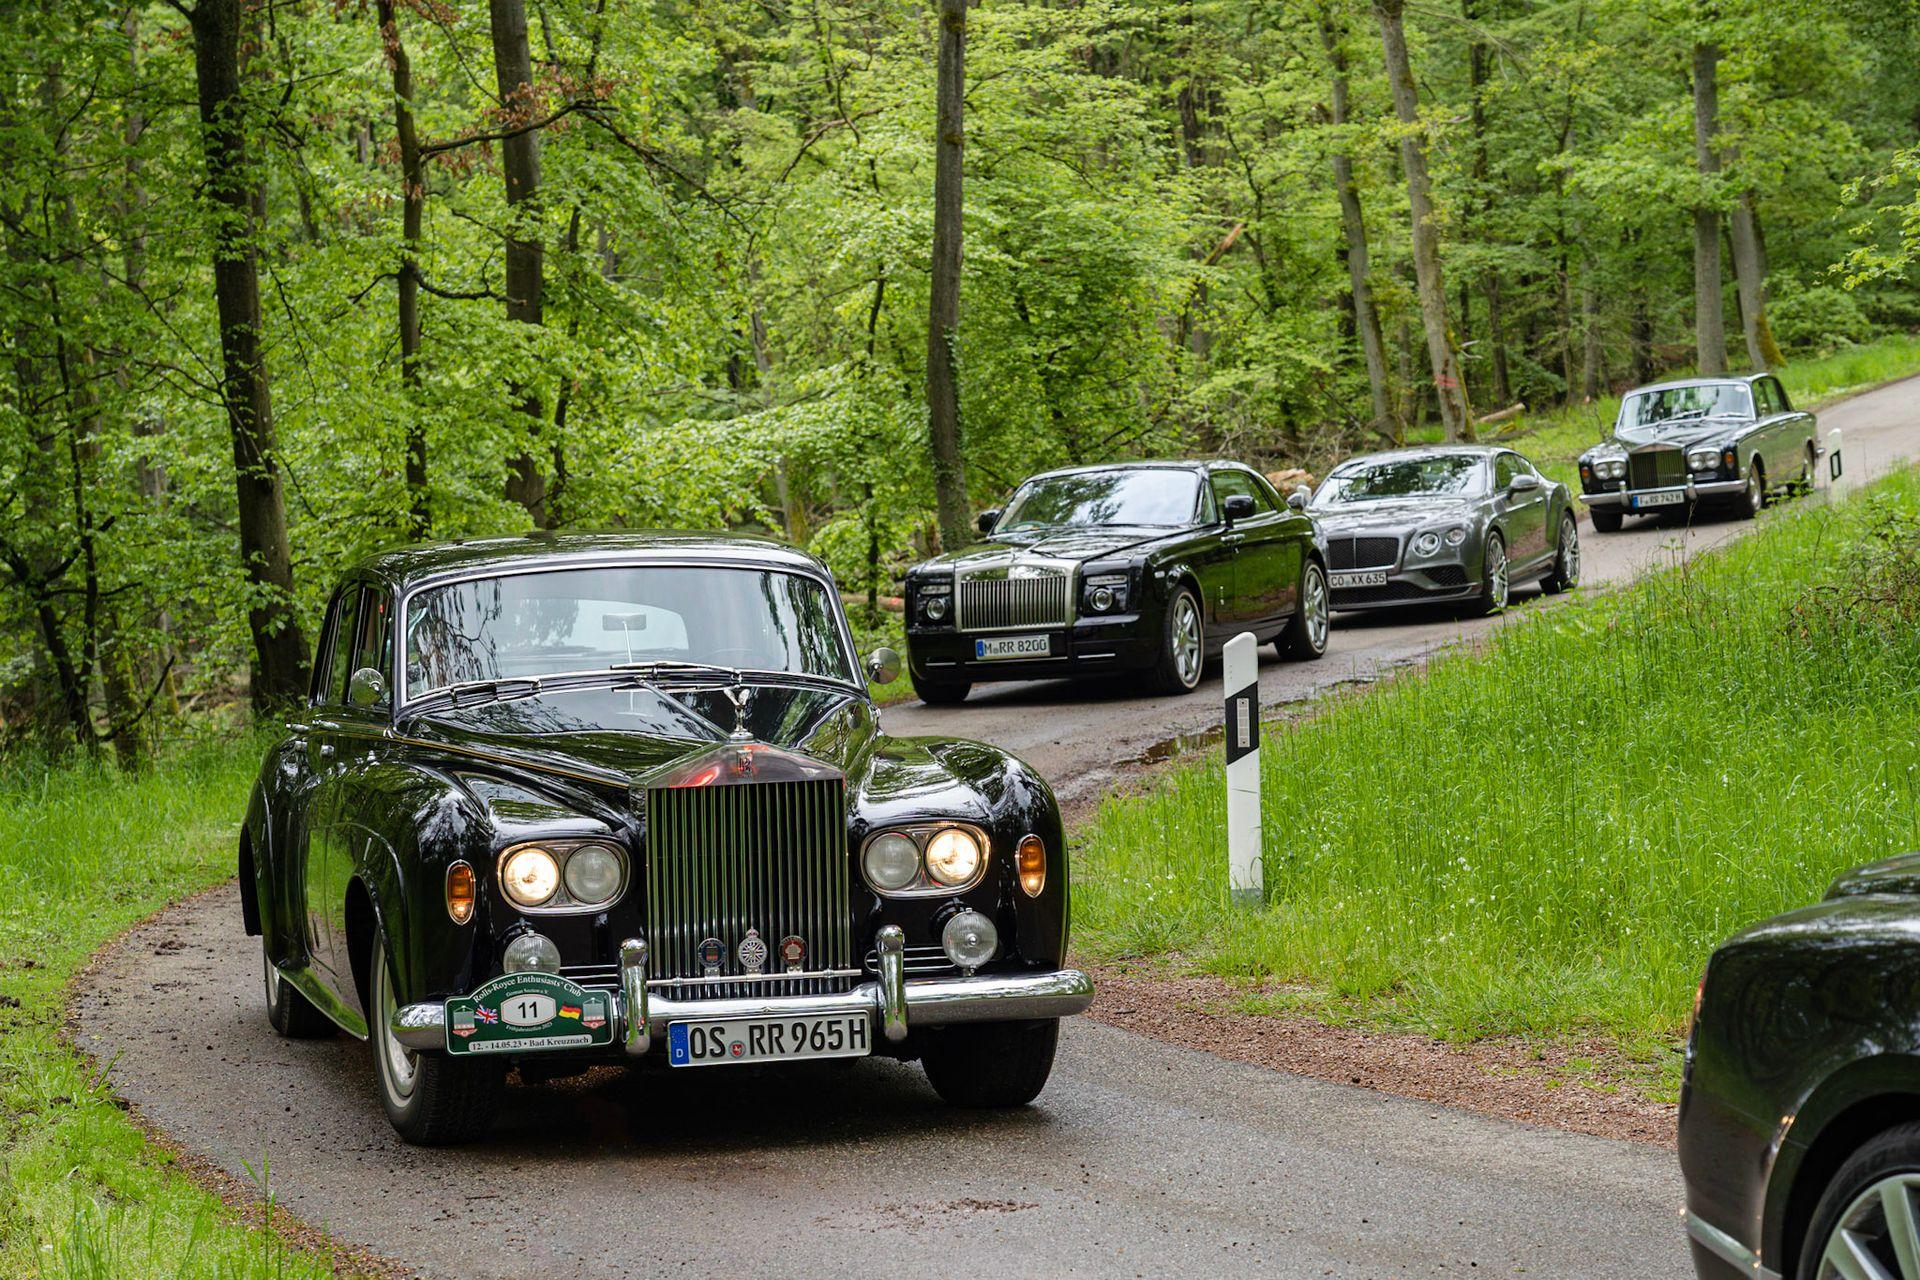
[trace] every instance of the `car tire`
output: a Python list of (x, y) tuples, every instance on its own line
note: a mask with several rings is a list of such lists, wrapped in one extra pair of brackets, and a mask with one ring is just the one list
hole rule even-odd
[[(1832, 1176), (1817, 1202), (1801, 1250), (1797, 1275), (1802, 1280), (1849, 1273), (1822, 1266), (1830, 1249), (1842, 1243), (1844, 1231), (1856, 1245), (1890, 1258), (1880, 1195), (1904, 1189), (1911, 1205), (1920, 1194), (1920, 1123), (1907, 1123), (1885, 1131), (1859, 1148)], [(1890, 1274), (1901, 1274), (1897, 1263), (1891, 1263)]]
[(1181, 586), (1172, 595), (1163, 614), (1160, 651), (1151, 673), (1152, 684), (1158, 692), (1171, 695), (1189, 694), (1200, 682), (1205, 664), (1205, 625), (1199, 599), (1191, 587)]
[(393, 1036), (390, 1023), (395, 1001), (388, 964), (386, 940), (383, 929), (376, 932), (372, 947), (369, 984), (369, 1039), (374, 1058), (377, 1091), (392, 1127), (408, 1144), (424, 1146), (453, 1145), (482, 1136), (491, 1124), (504, 1095), (506, 1064), (494, 1058), (457, 1058), (440, 1051), (417, 1052), (403, 1048)]
[(935, 1032), (922, 1052), (922, 1066), (935, 1092), (950, 1105), (968, 1108), (1016, 1108), (1034, 1101), (1048, 1081), (1056, 1053), (1059, 1023), (1057, 1018), (1038, 1022), (964, 1024)]
[(1283, 657), (1299, 661), (1319, 660), (1327, 652), (1330, 627), (1330, 595), (1325, 571), (1318, 561), (1309, 556), (1303, 567), (1295, 612), (1275, 646)]
[(281, 976), (272, 962), (263, 935), (262, 942), (263, 972), (268, 1018), (272, 1029), (283, 1038), (301, 1040), (325, 1038), (335, 1031), (333, 1023), (301, 993)]
[(1542, 581), (1543, 589), (1550, 594), (1559, 594), (1578, 586), (1580, 571), (1580, 552), (1577, 522), (1570, 509), (1561, 516), (1560, 533), (1552, 568)]
[(1483, 572), (1481, 589), (1476, 601), (1477, 611), (1483, 615), (1492, 615), (1505, 611), (1510, 601), (1510, 568), (1503, 537), (1496, 531), (1488, 534), (1483, 555)]
[(1745, 479), (1745, 487), (1736, 502), (1736, 512), (1743, 519), (1755, 519), (1766, 505), (1767, 497), (1765, 473), (1756, 457), (1750, 462)]
[(924, 678), (917, 674), (910, 673), (910, 680), (915, 693), (923, 703), (932, 706), (957, 705), (965, 701), (971, 689), (971, 681), (946, 681)]
[(1801, 475), (1793, 488), (1800, 495), (1812, 494), (1816, 487), (1817, 464), (1816, 447), (1810, 439), (1803, 452)]
[(1619, 510), (1596, 506), (1588, 509), (1596, 532), (1607, 533), (1619, 532), (1622, 528), (1624, 517)]

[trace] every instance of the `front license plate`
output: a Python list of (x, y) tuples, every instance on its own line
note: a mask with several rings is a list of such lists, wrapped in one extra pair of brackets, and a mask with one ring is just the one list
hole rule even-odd
[(976, 640), (976, 660), (1008, 659), (1026, 657), (1048, 657), (1051, 653), (1051, 636), (1046, 634), (1041, 634)]
[(1336, 589), (1381, 586), (1387, 585), (1389, 573), (1383, 571), (1372, 571), (1336, 573), (1331, 575), (1331, 586)]
[(584, 988), (558, 975), (534, 972), (504, 974), (481, 986), (468, 996), (449, 999), (445, 1006), (446, 1048), (452, 1055), (531, 1052), (609, 1046), (613, 1040), (610, 992)]
[(747, 1019), (701, 1022), (672, 1022), (668, 1028), (668, 1061), (675, 1068), (808, 1059), (865, 1056), (871, 1052), (869, 1019), (864, 1014), (838, 1014), (822, 1016)]
[(1637, 494), (1632, 496), (1632, 503), (1635, 509), (1682, 504), (1685, 500), (1685, 492), (1677, 491), (1669, 491)]

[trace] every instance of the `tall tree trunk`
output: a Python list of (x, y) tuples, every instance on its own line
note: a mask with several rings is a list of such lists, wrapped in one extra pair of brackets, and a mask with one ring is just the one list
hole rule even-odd
[(1731, 209), (1729, 226), (1744, 338), (1751, 367), (1757, 370), (1773, 369), (1785, 364), (1785, 359), (1774, 338), (1767, 316), (1767, 294), (1766, 267), (1754, 210), (1752, 191), (1742, 193)]
[[(502, 161), (507, 202), (512, 221), (505, 248), (506, 312), (508, 319), (536, 326), (543, 324), (544, 252), (539, 223), (540, 143), (538, 130), (529, 128), (502, 141)], [(531, 124), (535, 110), (527, 21), (524, 0), (489, 0), (491, 31), (499, 99), (509, 125)], [(554, 527), (546, 478), (531, 453), (523, 453), (511, 460), (505, 495), (525, 508), (537, 527)], [(522, 410), (530, 420), (529, 434), (537, 438), (544, 418), (538, 397), (529, 392), (522, 396)]]
[(958, 332), (962, 258), (962, 200), (966, 17), (966, 0), (940, 0), (933, 242), (926, 384), (936, 504), (943, 548), (952, 550), (968, 543), (972, 533), (964, 466), (955, 352)]
[[(1462, 0), (1462, 15), (1472, 29), (1468, 49), (1468, 75), (1470, 99), (1469, 119), (1474, 143), (1472, 170), (1480, 215), (1490, 211), (1493, 203), (1488, 195), (1489, 156), (1484, 88), (1489, 72), (1489, 47), (1478, 26), (1484, 11), (1478, 0)], [(1480, 284), (1486, 303), (1493, 405), (1505, 408), (1512, 400), (1501, 303), (1501, 283), (1498, 269), (1490, 267), (1481, 273)], [(1482, 230), (1482, 239), (1488, 239), (1488, 233)], [(1463, 287), (1463, 314), (1466, 297)]]
[(394, 0), (377, 0), (377, 17), (393, 84), (395, 122), (402, 176), (403, 214), (401, 260), (396, 280), (398, 333), (401, 357), (401, 377), (405, 410), (405, 474), (409, 511), (409, 534), (416, 539), (427, 537), (431, 527), (429, 504), (424, 409), (420, 399), (421, 322), (420, 318), (419, 257), (425, 199), (424, 164), (412, 109), (413, 85), (410, 60), (399, 30)]
[(1404, 0), (1375, 0), (1374, 9), (1380, 27), (1387, 74), (1401, 131), (1401, 156), (1409, 193), (1414, 266), (1423, 328), (1445, 436), (1450, 440), (1470, 440), (1475, 438), (1459, 358), (1448, 327), (1446, 294), (1424, 145), (1418, 133), (1418, 99), (1407, 50), (1403, 20)]
[(263, 353), (255, 229), (264, 211), (264, 192), (249, 164), (247, 108), (241, 86), (242, 0), (200, 0), (191, 13), (199, 104), (211, 218), (215, 295), (223, 359), (222, 388), (232, 443), (242, 565), (250, 586), (249, 626), (254, 646), (253, 706), (259, 711), (300, 698), (307, 690), (308, 647), (294, 604), (290, 548), (282, 485), (277, 462), (269, 380)]
[[(1370, 278), (1368, 237), (1347, 144), (1343, 138), (1334, 148), (1330, 158), (1341, 213), (1355, 329), (1360, 339), (1369, 383), (1373, 431), (1397, 444), (1403, 437), (1393, 418), (1384, 343)], [(1322, 4), (1318, 13), (1321, 38), (1331, 72), (1331, 122), (1335, 128), (1344, 128), (1350, 120), (1348, 65), (1343, 32), (1336, 24), (1332, 3)]]
[(1702, 193), (1694, 211), (1696, 344), (1699, 373), (1708, 376), (1723, 374), (1727, 369), (1719, 217), (1715, 203), (1720, 162), (1713, 140), (1717, 129), (1717, 65), (1721, 51), (1712, 41), (1701, 41), (1693, 49), (1694, 134), (1697, 166), (1702, 178)]
[(1606, 380), (1605, 355), (1597, 274), (1599, 263), (1591, 256), (1583, 256), (1581, 302), (1583, 335), (1582, 398), (1591, 403), (1601, 395)]

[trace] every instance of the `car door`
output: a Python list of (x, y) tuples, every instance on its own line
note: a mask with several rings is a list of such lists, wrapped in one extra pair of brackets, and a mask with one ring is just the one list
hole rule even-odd
[(1292, 512), (1281, 505), (1272, 488), (1253, 472), (1234, 467), (1213, 472), (1211, 479), (1217, 501), (1223, 505), (1228, 497), (1244, 496), (1254, 503), (1254, 514), (1233, 523), (1222, 536), (1222, 541), (1233, 549), (1232, 584), (1229, 594), (1230, 608), (1224, 620), (1229, 627), (1267, 629), (1290, 610), (1298, 582), (1300, 547), (1293, 528)]
[(1217, 497), (1209, 479), (1203, 477), (1198, 494), (1194, 531), (1180, 546), (1178, 553), (1193, 570), (1199, 581), (1210, 641), (1225, 630), (1232, 612), (1233, 568), (1235, 546), (1226, 540), (1227, 530), (1220, 514)]
[(1769, 462), (1769, 476), (1772, 483), (1785, 483), (1799, 478), (1804, 467), (1811, 469), (1815, 419), (1812, 415), (1793, 408), (1781, 383), (1772, 375), (1761, 380), (1767, 387), (1768, 398), (1779, 418), (1774, 429), (1777, 460)]
[[(1494, 459), (1495, 502), (1506, 534), (1508, 560), (1516, 571), (1539, 564), (1549, 552), (1547, 518), (1552, 489), (1524, 458), (1510, 451), (1501, 451)], [(1524, 474), (1541, 480), (1536, 488), (1518, 493), (1511, 491), (1512, 482)]]
[(1779, 477), (1783, 451), (1781, 445), (1784, 424), (1780, 405), (1774, 396), (1770, 378), (1759, 378), (1749, 384), (1755, 416), (1755, 425), (1740, 452), (1743, 469), (1748, 458), (1757, 452), (1771, 484)]
[(331, 842), (337, 839), (337, 814), (342, 778), (342, 718), (353, 647), (358, 628), (363, 584), (354, 581), (341, 588), (331, 605), (321, 665), (304, 742), (308, 776), (302, 830), (290, 844), (289, 881), (296, 911), (303, 924), (305, 958), (317, 981), (331, 987), (332, 942), (325, 902), (326, 869), (332, 860)]

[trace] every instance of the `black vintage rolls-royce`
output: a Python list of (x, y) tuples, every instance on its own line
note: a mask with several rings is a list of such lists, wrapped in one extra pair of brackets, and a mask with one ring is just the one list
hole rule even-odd
[(373, 1041), (378, 1093), (394, 1128), (414, 1143), (450, 1142), (480, 1133), (501, 1104), (508, 1065), (547, 1077), (607, 1061), (687, 1067), (878, 1054), (920, 1059), (936, 1092), (957, 1105), (1018, 1106), (1038, 1095), (1051, 1069), (1059, 1020), (1091, 1002), (1089, 978), (1067, 967), (1068, 873), (1060, 816), (1048, 785), (1014, 757), (983, 743), (883, 736), (863, 681), (896, 677), (898, 657), (881, 649), (862, 669), (830, 575), (816, 559), (775, 543), (706, 535), (537, 535), (412, 549), (374, 557), (346, 576), (328, 608), (309, 708), (265, 759), (238, 848), (245, 931), (262, 936), (268, 1016), (280, 1034), (299, 1038), (341, 1030)]
[(1577, 522), (1567, 488), (1542, 476), (1528, 460), (1509, 449), (1471, 444), (1398, 450), (1354, 458), (1334, 467), (1315, 494), (1310, 509), (1320, 522), (1328, 547), (1332, 606), (1336, 610), (1363, 610), (1425, 603), (1462, 602), (1485, 614), (1506, 608), (1513, 584), (1538, 580), (1549, 593), (1569, 590), (1579, 582), (1580, 550)]
[(906, 579), (908, 667), (915, 690), (927, 704), (957, 704), (979, 682), (1140, 673), (1160, 693), (1186, 693), (1198, 686), (1204, 665), (1235, 634), (1248, 630), (1294, 659), (1316, 659), (1327, 651), (1328, 607), (1324, 546), (1301, 493), (1283, 500), (1264, 476), (1237, 462), (1140, 462), (1068, 469), (1033, 476), (1018, 487), (1004, 508), (985, 511), (978, 519), (985, 541), (913, 567)]
[(1815, 415), (1793, 408), (1776, 376), (1763, 374), (1672, 382), (1632, 390), (1624, 397), (1610, 439), (1584, 452), (1578, 462), (1583, 494), (1597, 531), (1618, 532), (1626, 515), (1692, 509), (1698, 504), (1714, 503), (1749, 517), (1757, 515), (1772, 494), (1811, 488), (1820, 454)]
[(1687, 1189), (1686, 1219), (1697, 1273), (1705, 1280), (1768, 1277), (1796, 1280), (1920, 1280), (1920, 854), (1907, 854), (1839, 876), (1820, 903), (1764, 921), (1731, 938), (1712, 955), (1701, 981), (1688, 1045), (1679, 1115), (1678, 1149)]

